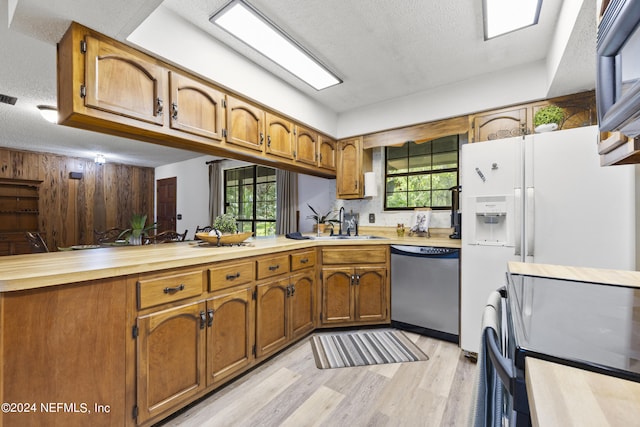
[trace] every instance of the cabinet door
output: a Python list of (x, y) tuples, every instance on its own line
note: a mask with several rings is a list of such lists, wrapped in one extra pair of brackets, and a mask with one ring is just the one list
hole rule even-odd
[(137, 391), (139, 412), (137, 422), (141, 423), (171, 408), (178, 407), (183, 402), (205, 388), (205, 352), (206, 338), (205, 303), (201, 302), (162, 311), (138, 318), (139, 335), (138, 340), (138, 352)]
[(363, 193), (362, 155), (362, 141), (360, 137), (339, 142), (338, 160), (338, 164), (336, 181), (338, 198), (349, 199), (362, 198)]
[(319, 153), (318, 166), (321, 168), (334, 171), (336, 170), (336, 143), (335, 141), (323, 136), (320, 136), (319, 141)]
[(172, 71), (170, 75), (170, 127), (176, 129), (220, 141), (224, 138), (222, 134), (224, 111), (223, 105), (224, 94), (202, 83)]
[(85, 106), (147, 122), (163, 125), (163, 98), (166, 85), (166, 70), (160, 66), (144, 60), (140, 57), (95, 38), (87, 35), (85, 90), (86, 88)]
[(527, 130), (527, 107), (508, 109), (490, 112), (482, 115), (476, 115), (473, 120), (474, 132), (474, 138), (473, 142), (477, 142), (517, 136), (521, 135), (523, 129)]
[(355, 293), (356, 307), (355, 320), (360, 321), (378, 321), (387, 319), (388, 310), (387, 307), (387, 269), (383, 267), (362, 267), (355, 270)]
[(257, 286), (257, 306), (256, 311), (257, 315), (256, 340), (256, 356), (259, 357), (272, 353), (285, 345), (288, 340), (287, 321), (287, 300), (288, 286), (289, 282), (284, 280), (262, 284)]
[(318, 133), (297, 124), (296, 129), (296, 161), (316, 166), (317, 162), (318, 138)]
[(314, 282), (315, 270), (309, 270), (291, 277), (291, 287), (289, 303), (290, 307), (290, 317), (291, 339), (294, 339), (307, 333), (313, 330), (315, 326), (314, 321)]
[(355, 307), (353, 298), (354, 294), (352, 289), (353, 283), (354, 273), (352, 268), (346, 267), (338, 268), (328, 267), (322, 269), (322, 309), (321, 322), (324, 324), (347, 322), (353, 320)]
[(227, 126), (227, 134), (226, 139), (227, 143), (258, 151), (263, 151), (264, 139), (264, 112), (260, 109), (252, 105), (237, 99), (231, 96), (227, 96), (227, 106), (226, 110)]
[(252, 347), (254, 332), (253, 325), (251, 287), (247, 287), (227, 293), (207, 301), (208, 342), (207, 361), (207, 369), (208, 375), (207, 386), (220, 382), (249, 365), (253, 358)]
[(270, 113), (266, 113), (266, 132), (267, 136), (266, 151), (269, 154), (284, 158), (291, 159), (293, 158), (294, 133), (294, 127), (292, 122)]

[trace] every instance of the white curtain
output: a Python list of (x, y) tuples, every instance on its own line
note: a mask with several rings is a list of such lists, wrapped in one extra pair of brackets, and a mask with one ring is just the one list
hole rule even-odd
[(223, 160), (214, 160), (216, 161), (207, 162), (209, 165), (209, 216), (210, 220), (208, 225), (212, 225), (215, 218), (224, 212), (223, 186), (223, 182), (221, 162)]
[(297, 173), (278, 169), (276, 172), (277, 197), (276, 206), (276, 234), (281, 235), (297, 231), (298, 226), (297, 221), (298, 197), (298, 178)]

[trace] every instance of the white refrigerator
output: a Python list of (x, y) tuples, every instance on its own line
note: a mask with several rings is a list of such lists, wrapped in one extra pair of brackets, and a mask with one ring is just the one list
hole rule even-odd
[(514, 261), (631, 270), (636, 270), (638, 252), (635, 247), (639, 241), (636, 213), (637, 209), (638, 174), (636, 165), (600, 167), (597, 149), (599, 131), (596, 125), (579, 128), (463, 145), (461, 152), (460, 165), (462, 228), (461, 275), (461, 308), (460, 344), (463, 351), (478, 353), (480, 343), (482, 310), (490, 293), (506, 283), (507, 262)]

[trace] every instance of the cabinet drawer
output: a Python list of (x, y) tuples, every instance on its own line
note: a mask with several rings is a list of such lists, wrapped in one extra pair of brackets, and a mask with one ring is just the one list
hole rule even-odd
[(197, 271), (173, 274), (169, 273), (165, 276), (156, 277), (145, 279), (140, 279), (137, 284), (138, 286), (138, 303), (139, 309), (142, 309), (191, 297), (201, 295), (203, 290), (202, 271)]
[(316, 262), (316, 254), (315, 249), (311, 251), (307, 251), (291, 254), (291, 271), (295, 271), (304, 269), (315, 266)]
[(357, 249), (349, 248), (322, 248), (322, 264), (370, 264), (387, 263), (387, 248), (377, 246), (373, 247), (367, 246), (363, 246)]
[(251, 282), (255, 279), (254, 265), (253, 261), (246, 261), (248, 262), (243, 262), (218, 266), (208, 269), (209, 281), (209, 291), (213, 291)]
[(260, 279), (276, 276), (285, 273), (289, 272), (289, 254), (277, 256), (257, 260), (257, 278)]

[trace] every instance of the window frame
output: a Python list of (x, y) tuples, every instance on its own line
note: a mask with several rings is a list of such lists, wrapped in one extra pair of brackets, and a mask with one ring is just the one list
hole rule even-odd
[[(252, 219), (246, 219), (236, 218), (237, 223), (242, 223), (251, 224), (251, 230), (257, 237), (257, 223), (273, 223), (274, 234), (270, 234), (265, 236), (275, 236), (277, 210), (276, 206), (277, 202), (277, 188), (276, 169), (267, 166), (257, 165), (251, 165), (225, 169), (223, 171), (223, 184), (224, 212), (227, 213), (230, 205), (228, 201), (228, 172), (237, 171), (243, 169), (252, 169), (252, 189), (253, 193), (252, 208)], [(257, 177), (258, 168), (265, 168), (273, 171), (273, 181), (272, 181), (276, 188), (276, 196), (273, 201), (274, 212), (275, 214), (273, 219), (257, 219), (257, 208), (258, 204), (256, 200), (258, 182)], [(240, 189), (243, 185), (237, 185), (238, 190), (238, 197), (241, 201), (242, 195)]]
[[(424, 171), (409, 172), (389, 175), (388, 166), (388, 151), (391, 146), (386, 146), (384, 150), (384, 178), (383, 187), (384, 191), (383, 198), (383, 210), (391, 212), (404, 211), (411, 211), (417, 208), (429, 208), (433, 210), (443, 211), (452, 209), (451, 204), (447, 206), (433, 206), (433, 197), (431, 197), (430, 206), (417, 206), (395, 207), (388, 207), (387, 179), (395, 177), (406, 177), (437, 174), (445, 172), (456, 172), (456, 186), (459, 186), (460, 174), (459, 175), (460, 161), (460, 135), (450, 135), (439, 138), (435, 138), (428, 141), (417, 143), (414, 141), (405, 141), (403, 145), (408, 144), (412, 142), (418, 144), (429, 144), (440, 139), (456, 136), (457, 140), (457, 149), (445, 152), (456, 153), (456, 168), (449, 168)], [(407, 165), (410, 165), (410, 159), (418, 156), (411, 156), (407, 149)], [(430, 155), (433, 160), (433, 151), (431, 151)], [(428, 190), (433, 193), (433, 187)], [(406, 193), (410, 192), (407, 188)]]

